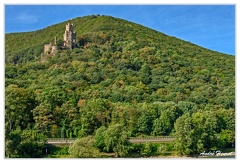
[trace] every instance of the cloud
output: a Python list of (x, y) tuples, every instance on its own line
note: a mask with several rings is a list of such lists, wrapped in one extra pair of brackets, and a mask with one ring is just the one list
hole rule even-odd
[(20, 14), (14, 19), (20, 23), (25, 23), (30, 24), (38, 22), (38, 20), (37, 16), (32, 15), (27, 13), (22, 13)]

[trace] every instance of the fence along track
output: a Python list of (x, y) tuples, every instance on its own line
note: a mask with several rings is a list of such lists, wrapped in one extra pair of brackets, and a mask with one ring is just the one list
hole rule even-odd
[(77, 138), (48, 138), (47, 140), (47, 144), (69, 144), (73, 143), (76, 139)]
[(170, 142), (174, 140), (176, 138), (172, 136), (161, 136), (153, 137), (149, 136), (151, 137), (130, 137), (129, 140), (131, 143), (139, 143), (154, 142)]
[[(170, 142), (174, 140), (176, 138), (172, 136), (161, 136), (153, 137), (149, 136), (151, 137), (129, 137), (129, 142), (134, 143), (138, 143), (155, 142)], [(48, 138), (47, 140), (47, 144), (69, 144), (73, 143), (76, 139), (77, 138)]]

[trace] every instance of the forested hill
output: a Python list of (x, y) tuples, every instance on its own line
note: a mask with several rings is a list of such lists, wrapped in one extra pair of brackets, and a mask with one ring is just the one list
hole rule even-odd
[(65, 25), (69, 22), (73, 23), (75, 31), (77, 32), (78, 37), (79, 41), (81, 37), (88, 37), (89, 41), (93, 42), (98, 45), (102, 45), (106, 43), (120, 43), (113, 46), (120, 48), (127, 45), (129, 46), (126, 50), (132, 50), (130, 48), (140, 49), (146, 47), (154, 47), (158, 50), (161, 50), (161, 54), (167, 53), (174, 54), (174, 53), (181, 54), (181, 56), (188, 55), (190, 58), (198, 54), (196, 57), (210, 57), (215, 53), (206, 49), (200, 48), (196, 45), (178, 39), (174, 37), (171, 37), (159, 32), (137, 24), (126, 21), (121, 19), (115, 18), (108, 16), (88, 16), (84, 17), (81, 17), (70, 20), (54, 25), (48, 27), (44, 29), (39, 30), (32, 32), (14, 33), (6, 34), (5, 45), (6, 63), (17, 63), (26, 62), (40, 56), (43, 51), (43, 45), (50, 42), (53, 42), (54, 37), (56, 36), (60, 44), (63, 39), (63, 34), (65, 30)]
[[(6, 153), (20, 157), (25, 148), (22, 141), (18, 151), (12, 149), (13, 135), (19, 134), (22, 139), (26, 138), (27, 133), (41, 131), (46, 137), (62, 137), (64, 131), (64, 137), (83, 137), (101, 132), (106, 133), (118, 128), (129, 136), (150, 135), (174, 135), (178, 137), (189, 135), (188, 140), (200, 139), (203, 141), (192, 141), (186, 145), (183, 143), (190, 142), (179, 138), (175, 148), (180, 154), (190, 154), (215, 146), (227, 146), (234, 143), (235, 125), (235, 57), (230, 55), (218, 53), (193, 44), (131, 22), (108, 16), (87, 16), (73, 19), (37, 31), (22, 33), (5, 34), (5, 113)], [(62, 45), (65, 26), (68, 22), (74, 24), (74, 29), (77, 34), (77, 48), (59, 50), (56, 54), (48, 56), (46, 62), (42, 61), (43, 45), (52, 41), (56, 35), (58, 40), (57, 44)], [(215, 134), (225, 134), (225, 139), (220, 143), (213, 141)], [(97, 148), (101, 151), (111, 152), (113, 147), (103, 148), (107, 145), (103, 143)], [(227, 140), (226, 135), (232, 135), (231, 140)], [(30, 154), (26, 152), (25, 157)]]

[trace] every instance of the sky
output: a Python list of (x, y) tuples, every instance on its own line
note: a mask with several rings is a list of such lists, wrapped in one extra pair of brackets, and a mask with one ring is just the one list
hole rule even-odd
[(104, 15), (108, 15), (134, 22), (153, 29), (164, 33), (171, 36), (174, 36), (183, 40), (188, 41), (203, 47), (226, 54), (235, 55), (235, 4), (229, 5), (183, 5), (165, 5), (157, 4), (151, 5), (147, 4), (141, 5), (142, 4), (108, 5), (99, 4), (91, 5), (78, 4), (70, 5), (44, 5), (40, 4), (36, 5), (22, 5), (5, 4), (5, 33), (20, 32), (33, 31), (44, 28), (53, 24), (56, 24), (73, 18), (96, 14)]

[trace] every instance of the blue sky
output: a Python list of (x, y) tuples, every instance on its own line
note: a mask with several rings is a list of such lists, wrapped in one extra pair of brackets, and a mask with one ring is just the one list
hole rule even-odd
[(73, 18), (95, 14), (108, 15), (120, 18), (143, 25), (164, 33), (193, 43), (209, 49), (228, 54), (235, 55), (235, 5), (5, 5), (5, 33), (32, 31), (44, 28), (53, 24), (56, 24)]

